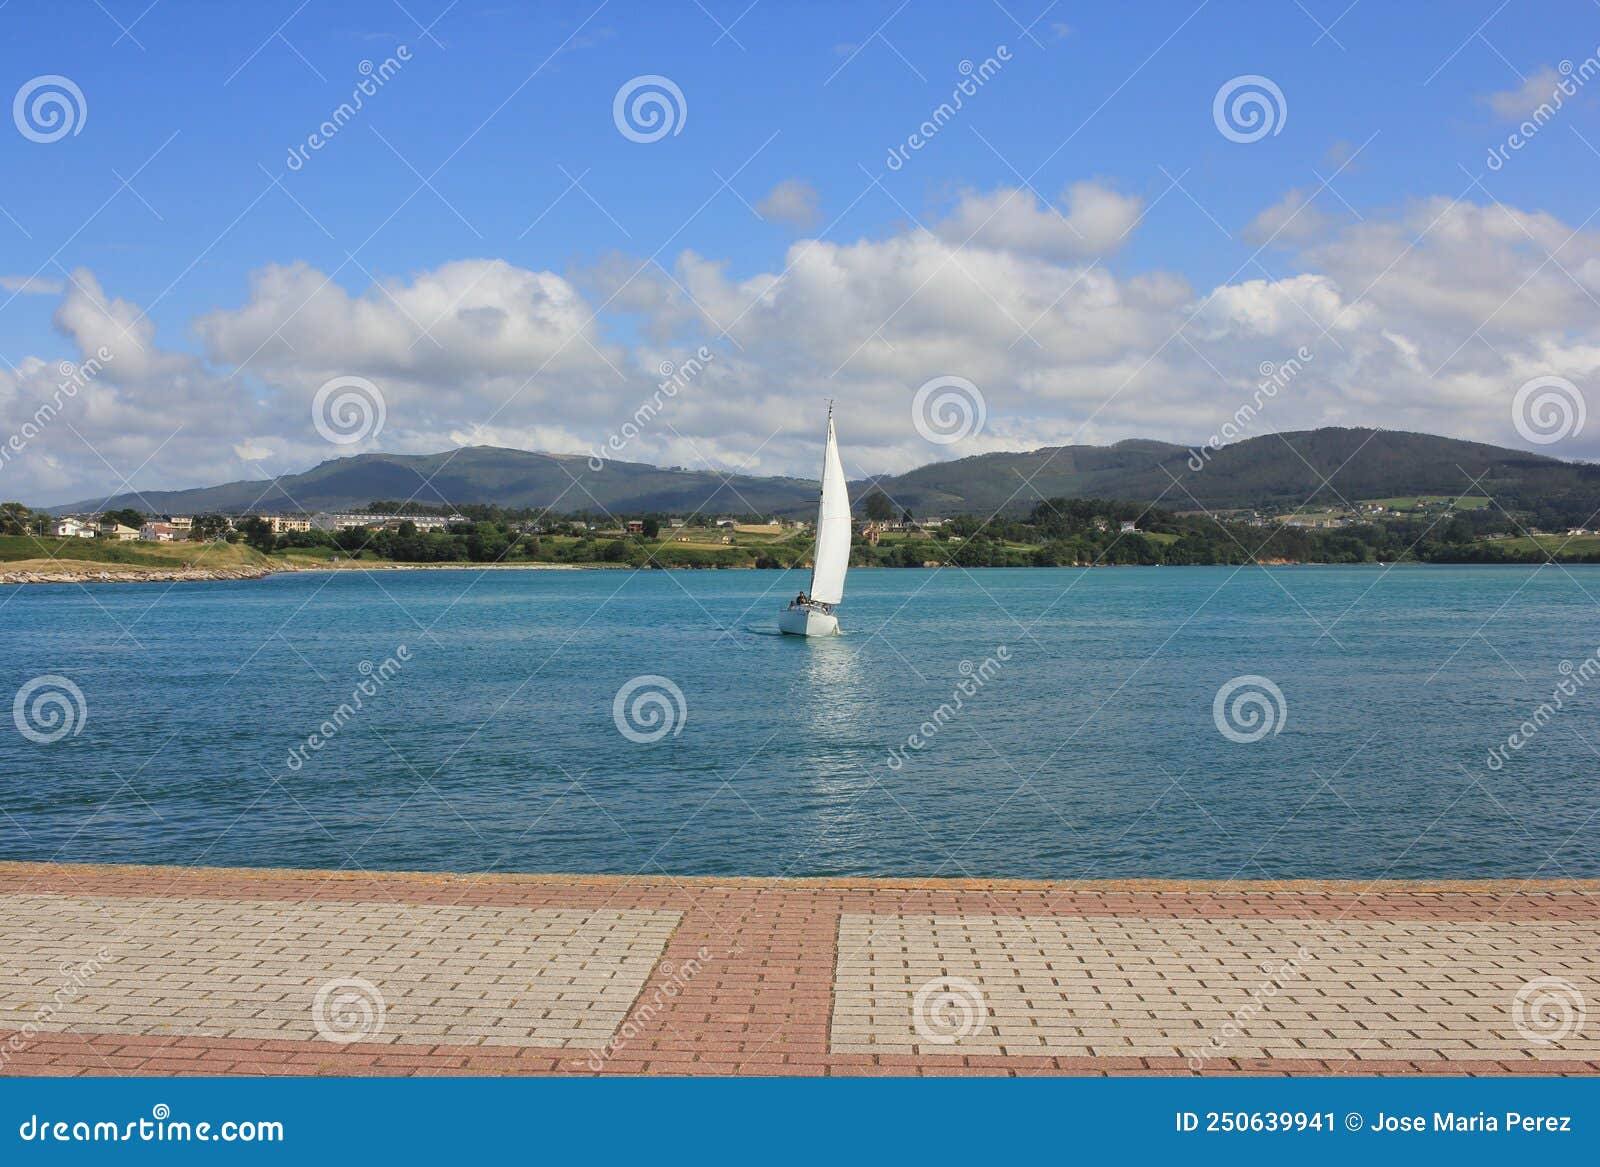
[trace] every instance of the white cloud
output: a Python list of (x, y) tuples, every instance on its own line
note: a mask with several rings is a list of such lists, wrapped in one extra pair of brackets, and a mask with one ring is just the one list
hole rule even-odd
[(813, 185), (802, 179), (792, 178), (783, 180), (776, 184), (764, 198), (756, 204), (756, 210), (766, 219), (787, 224), (802, 229), (815, 225), (819, 218), (818, 195)]
[(1511, 89), (1488, 94), (1484, 99), (1497, 116), (1507, 121), (1518, 121), (1531, 115), (1545, 103), (1550, 102), (1561, 80), (1561, 75), (1554, 68), (1544, 67), (1527, 77), (1522, 84)]
[(1042, 202), (1028, 191), (1005, 187), (986, 195), (970, 192), (963, 196), (952, 215), (935, 226), (934, 231), (944, 240), (1063, 260), (1117, 250), (1137, 223), (1143, 200), (1133, 196), (1125, 196), (1099, 183), (1084, 181), (1071, 184), (1060, 197), (1066, 212)]
[(1297, 188), (1289, 191), (1281, 200), (1258, 213), (1244, 229), (1243, 235), (1247, 242), (1257, 246), (1270, 245), (1281, 248), (1328, 234), (1335, 220), (1317, 207), (1313, 197), (1303, 189)]
[(61, 293), (64, 286), (61, 281), (34, 276), (0, 276), (0, 289), (18, 295), (55, 295)]
[[(614, 256), (571, 278), (488, 259), (463, 259), (356, 292), (301, 263), (256, 271), (243, 301), (194, 321), (202, 355), (162, 349), (138, 306), (108, 294), (89, 271), (75, 271), (54, 317), (68, 346), (0, 368), (0, 430), (13, 430), (59, 388), (59, 360), (109, 350), (105, 370), (63, 405), (61, 417), (0, 466), (0, 496), (52, 503), (122, 488), (107, 462), (145, 488), (203, 485), (296, 470), (363, 449), (427, 453), (470, 442), (583, 453), (622, 429), (660, 388), (663, 362), (679, 365), (702, 344), (715, 355), (693, 379), (666, 397), (622, 455), (631, 460), (774, 473), (814, 474), (823, 401), (835, 397), (849, 472), (862, 475), (986, 451), (1147, 436), (1191, 444), (1216, 431), (1254, 391), (1263, 361), (1279, 365), (1304, 346), (1314, 356), (1261, 413), (1260, 433), (1338, 423), (1426, 430), (1521, 447), (1510, 410), (1517, 387), (1536, 375), (1562, 375), (1592, 393), (1600, 383), (1600, 323), (1587, 284), (1600, 269), (1600, 237), (1541, 213), (1431, 199), (1362, 223), (1321, 215), (1278, 237), (1277, 272), (1198, 289), (1170, 271), (1114, 272), (1091, 256), (1126, 231), (1138, 202), (1080, 183), (1064, 200), (1082, 241), (1024, 191), (968, 195), (939, 227), (846, 242), (797, 239), (768, 271), (735, 274), (723, 261), (685, 250), (663, 270), (636, 257)], [(918, 438), (908, 412), (918, 386), (943, 374), (969, 378), (985, 393), (989, 422), (981, 435), (948, 448)], [(362, 446), (330, 447), (311, 424), (311, 399), (332, 376), (365, 376), (385, 395), (384, 430)], [(1600, 456), (1600, 430), (1540, 450), (1571, 456)], [(955, 226), (984, 223), (970, 243)], [(1296, 204), (1292, 195), (1256, 222)]]

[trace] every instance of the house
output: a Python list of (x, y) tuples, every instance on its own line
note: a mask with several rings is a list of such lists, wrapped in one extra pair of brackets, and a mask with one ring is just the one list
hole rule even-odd
[(1138, 529), (1135, 521), (1121, 521), (1119, 531), (1121, 533), (1138, 533)]
[(673, 529), (683, 528), (685, 524), (684, 520), (679, 518), (669, 519), (669, 527)]
[(312, 517), (309, 524), (318, 529), (334, 531), (362, 528), (382, 528), (397, 529), (401, 522), (411, 521), (420, 532), (444, 531), (451, 522), (466, 522), (464, 516), (408, 515), (356, 512), (321, 512)]
[(121, 541), (133, 541), (139, 539), (139, 529), (112, 521), (101, 521), (99, 528), (99, 537)]
[(303, 516), (263, 514), (257, 517), (267, 523), (274, 534), (282, 534), (288, 532), (299, 532), (310, 531), (313, 519)]
[(52, 528), (52, 533), (59, 537), (90, 538), (96, 537), (97, 529), (95, 525), (74, 518), (68, 517), (56, 521)]
[(175, 540), (187, 540), (191, 537), (193, 521), (192, 516), (169, 516), (167, 521), (173, 529)]
[(630, 535), (639, 535), (643, 533), (644, 529), (644, 524), (642, 520), (626, 520), (625, 525), (626, 533)]
[(164, 522), (152, 521), (144, 524), (139, 530), (138, 537), (142, 541), (165, 542), (173, 542), (175, 537), (175, 531), (171, 524)]

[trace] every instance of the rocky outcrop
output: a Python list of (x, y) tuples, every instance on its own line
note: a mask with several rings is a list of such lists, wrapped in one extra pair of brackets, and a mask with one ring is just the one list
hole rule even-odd
[(259, 567), (234, 567), (230, 568), (144, 568), (109, 570), (99, 570), (91, 568), (65, 568), (47, 571), (0, 571), (0, 584), (22, 584), (176, 582), (255, 579), (272, 574), (274, 569)]

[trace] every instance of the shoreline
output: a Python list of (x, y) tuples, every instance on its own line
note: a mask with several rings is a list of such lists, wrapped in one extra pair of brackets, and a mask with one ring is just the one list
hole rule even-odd
[(371, 571), (488, 570), (608, 570), (622, 565), (598, 564), (551, 564), (445, 563), (431, 564), (350, 562), (342, 565), (306, 565), (292, 564), (207, 568), (167, 568), (88, 561), (63, 561), (83, 566), (49, 571), (8, 570), (0, 563), (0, 586), (29, 584), (194, 582), (255, 580), (275, 575), (326, 572)]
[(420, 868), (347, 869), (269, 865), (207, 865), (0, 859), (0, 889), (13, 882), (59, 876), (86, 884), (120, 880), (162, 886), (176, 880), (257, 881), (266, 884), (307, 882), (325, 891), (340, 884), (575, 886), (621, 889), (649, 884), (676, 887), (835, 891), (858, 889), (879, 891), (1022, 892), (1061, 894), (1102, 893), (1211, 897), (1222, 895), (1380, 895), (1398, 893), (1428, 896), (1468, 893), (1513, 896), (1579, 895), (1592, 905), (1600, 891), (1600, 877), (1426, 877), (1412, 878), (1312, 877), (1225, 879), (1174, 877), (1051, 878), (845, 875), (805, 876), (707, 875), (663, 872), (647, 877), (619, 873), (443, 870)]
[[(396, 571), (610, 571), (622, 570), (711, 571), (804, 571), (806, 564), (783, 568), (759, 568), (752, 565), (720, 566), (643, 566), (636, 568), (620, 563), (493, 563), (462, 562), (426, 563), (371, 563), (352, 561), (338, 565), (286, 564), (209, 568), (165, 568), (92, 561), (63, 561), (60, 570), (10, 570), (0, 561), (0, 585), (61, 584), (216, 582), (256, 580), (282, 574)], [(1568, 567), (1598, 566), (1594, 564), (1556, 560), (1526, 563), (1427, 562), (1337, 563), (1272, 560), (1246, 564), (1084, 564), (1049, 567), (962, 567), (949, 563), (936, 568), (908, 568), (873, 565), (851, 566), (851, 571), (900, 571), (958, 569), (966, 572), (979, 571), (1089, 570), (1106, 569), (1139, 570), (1201, 568), (1366, 568), (1388, 570), (1400, 567), (1492, 567), (1536, 569), (1552, 562)], [(69, 562), (82, 567), (64, 567)]]

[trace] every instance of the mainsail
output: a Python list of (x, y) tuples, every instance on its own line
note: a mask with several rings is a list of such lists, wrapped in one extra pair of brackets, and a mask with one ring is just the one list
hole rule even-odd
[(845, 476), (840, 458), (830, 409), (826, 436), (812, 580), (808, 595), (811, 600), (827, 604), (837, 604), (842, 600), (844, 583), (851, 547), (851, 516)]

